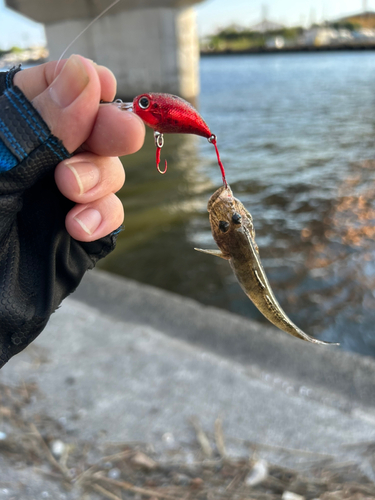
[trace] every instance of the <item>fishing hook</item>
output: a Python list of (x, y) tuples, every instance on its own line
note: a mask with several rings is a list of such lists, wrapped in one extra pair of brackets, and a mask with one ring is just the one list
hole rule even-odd
[[(167, 170), (167, 160), (165, 160), (165, 167), (163, 171), (159, 168), (160, 163), (160, 159), (161, 149), (164, 144), (164, 139), (163, 134), (157, 131), (154, 131), (154, 137), (156, 149), (156, 168), (160, 174), (165, 174)], [(120, 110), (133, 111), (133, 102), (124, 102), (120, 99), (115, 99), (114, 103)]]
[(163, 147), (164, 143), (164, 139), (163, 134), (159, 133), (161, 132), (154, 131), (154, 137), (156, 149), (156, 167), (159, 173), (161, 174), (165, 174), (167, 170), (167, 160), (165, 160), (165, 166), (164, 171), (160, 170), (159, 166), (160, 162), (160, 158), (161, 148)]

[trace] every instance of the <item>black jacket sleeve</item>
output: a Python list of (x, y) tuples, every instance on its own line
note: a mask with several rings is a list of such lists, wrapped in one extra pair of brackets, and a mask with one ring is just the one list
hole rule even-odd
[(79, 242), (70, 237), (65, 228), (65, 216), (74, 204), (60, 193), (54, 182), (54, 169), (57, 164), (70, 156), (60, 140), (52, 135), (47, 125), (18, 87), (12, 85), (15, 69), (7, 73), (0, 73), (0, 368), (14, 355), (25, 348), (45, 327), (51, 314), (55, 311), (63, 299), (76, 289), (86, 271), (94, 267), (97, 261), (114, 249), (117, 232), (91, 243)]

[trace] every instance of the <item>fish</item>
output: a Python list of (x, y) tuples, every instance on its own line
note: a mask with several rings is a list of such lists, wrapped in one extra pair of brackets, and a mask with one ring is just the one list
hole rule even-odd
[(252, 216), (239, 200), (235, 198), (229, 185), (225, 185), (216, 190), (209, 200), (207, 208), (213, 237), (220, 250), (211, 250), (195, 248), (197, 251), (228, 260), (231, 267), (240, 285), (245, 293), (261, 313), (274, 325), (283, 331), (295, 337), (311, 343), (323, 345), (339, 345), (339, 344), (322, 341), (309, 336), (290, 320), (279, 304), (271, 288), (260, 259), (259, 249), (255, 241), (255, 233)]

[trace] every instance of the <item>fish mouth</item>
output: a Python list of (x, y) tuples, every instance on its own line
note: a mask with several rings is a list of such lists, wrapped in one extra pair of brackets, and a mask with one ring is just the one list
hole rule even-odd
[(211, 211), (216, 203), (219, 199), (224, 202), (229, 199), (233, 199), (233, 194), (231, 189), (229, 185), (225, 186), (223, 186), (213, 193), (209, 200), (207, 207), (208, 212), (212, 212)]

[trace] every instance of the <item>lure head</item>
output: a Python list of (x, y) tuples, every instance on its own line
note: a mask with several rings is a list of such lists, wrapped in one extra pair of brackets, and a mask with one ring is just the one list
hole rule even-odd
[(204, 120), (190, 103), (179, 97), (174, 95), (162, 93), (147, 93), (135, 97), (133, 101), (133, 112), (139, 116), (145, 123), (155, 131), (162, 133), (175, 133), (192, 134), (202, 136), (208, 139), (212, 134)]
[(244, 227), (249, 230), (251, 235), (253, 232), (252, 218), (241, 202), (234, 197), (229, 186), (222, 186), (211, 196), (207, 207), (209, 214), (210, 223), (213, 236), (218, 246), (224, 255), (229, 255), (233, 253), (233, 248), (238, 245), (238, 237), (244, 233)]

